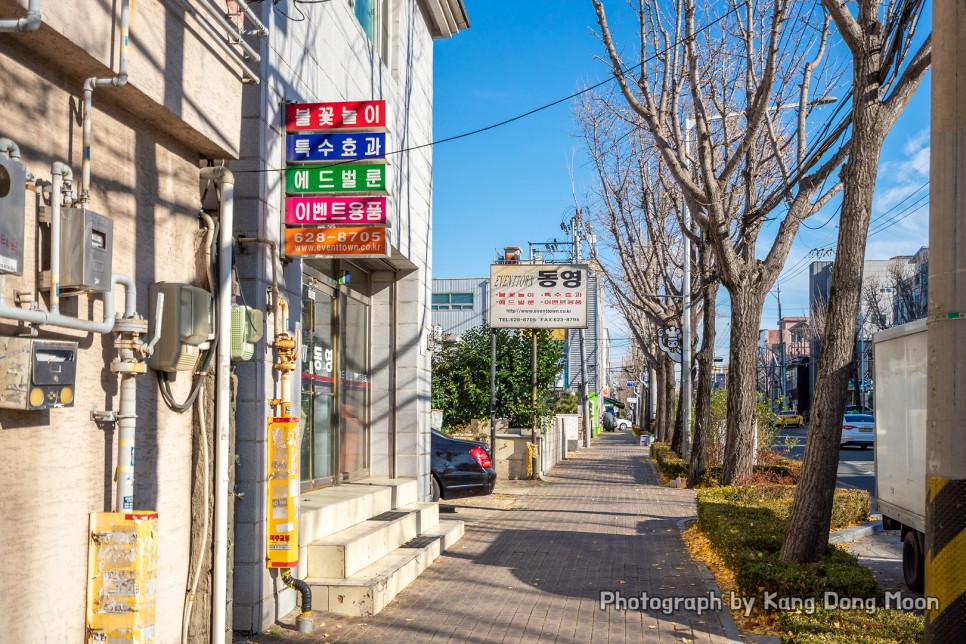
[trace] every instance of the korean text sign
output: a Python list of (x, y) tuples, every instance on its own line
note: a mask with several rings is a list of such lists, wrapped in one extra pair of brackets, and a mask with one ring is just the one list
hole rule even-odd
[(542, 329), (587, 328), (588, 267), (584, 265), (538, 264), (493, 264), (491, 268), (489, 299), (489, 322), (492, 328), (531, 328)]
[(285, 223), (289, 225), (316, 224), (341, 224), (348, 223), (383, 224), (387, 222), (388, 210), (388, 198), (383, 196), (365, 196), (349, 197), (334, 196), (330, 197), (286, 197)]
[(296, 166), (286, 168), (286, 192), (290, 194), (316, 194), (382, 192), (386, 191), (386, 164), (346, 164), (333, 166), (301, 168)]
[(374, 226), (339, 226), (337, 227), (287, 227), (285, 231), (285, 240), (286, 254), (295, 257), (357, 256), (371, 256), (382, 257), (387, 255), (386, 228)]
[(386, 153), (386, 133), (370, 132), (346, 133), (324, 133), (290, 134), (286, 141), (286, 159), (287, 163), (338, 161), (371, 160), (384, 158)]
[(268, 472), (268, 522), (266, 552), (266, 562), (268, 568), (291, 568), (298, 565), (299, 543), (298, 499), (300, 492), (299, 447), (299, 426), (297, 418), (285, 417), (274, 417), (269, 421), (267, 450)]
[(387, 127), (386, 103), (383, 99), (371, 101), (357, 101), (314, 103), (290, 104), (286, 105), (286, 132), (358, 129), (378, 129)]

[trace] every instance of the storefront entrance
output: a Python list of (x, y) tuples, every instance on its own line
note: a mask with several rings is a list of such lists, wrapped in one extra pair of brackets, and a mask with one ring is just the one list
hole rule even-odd
[(301, 392), (302, 416), (301, 477), (303, 491), (363, 478), (369, 474), (369, 422), (370, 368), (369, 363), (370, 309), (368, 299), (364, 294), (340, 284), (323, 274), (306, 267), (302, 303), (303, 336)]

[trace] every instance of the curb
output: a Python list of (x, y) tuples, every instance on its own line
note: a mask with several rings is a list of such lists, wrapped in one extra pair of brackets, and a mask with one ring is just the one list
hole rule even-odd
[[(727, 608), (723, 608), (718, 614), (722, 624), (723, 631), (730, 644), (741, 644), (745, 641), (731, 613)], [(709, 568), (702, 562), (692, 562), (697, 566), (700, 578), (704, 581), (707, 592), (712, 593), (718, 597), (723, 597), (722, 593), (715, 580)], [(688, 526), (696, 521), (696, 517), (688, 517), (677, 521), (678, 529), (682, 532), (688, 528)]]
[(842, 544), (851, 542), (883, 531), (883, 527), (881, 519), (831, 532), (828, 539), (829, 544)]

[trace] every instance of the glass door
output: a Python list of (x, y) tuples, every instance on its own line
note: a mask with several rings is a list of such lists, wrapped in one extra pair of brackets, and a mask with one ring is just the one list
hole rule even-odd
[(367, 476), (369, 469), (368, 457), (369, 421), (369, 308), (367, 304), (343, 294), (339, 297), (340, 336), (341, 358), (339, 362), (339, 385), (338, 389), (340, 440), (339, 474), (342, 480), (355, 480)]
[(307, 285), (303, 290), (303, 342), (301, 390), (302, 418), (301, 463), (301, 478), (304, 488), (310, 489), (332, 483), (334, 479), (334, 461), (333, 457), (336, 437), (333, 428), (337, 426), (336, 405), (336, 380), (337, 366), (336, 343), (336, 308), (334, 295)]

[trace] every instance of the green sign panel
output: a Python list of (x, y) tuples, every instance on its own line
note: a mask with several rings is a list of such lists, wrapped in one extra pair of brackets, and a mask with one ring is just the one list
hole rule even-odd
[(352, 164), (306, 167), (290, 167), (286, 169), (286, 192), (292, 194), (322, 194), (339, 193), (382, 192), (386, 191), (386, 164)]

